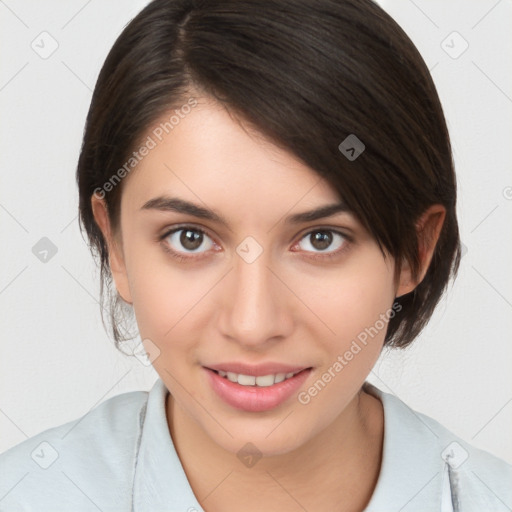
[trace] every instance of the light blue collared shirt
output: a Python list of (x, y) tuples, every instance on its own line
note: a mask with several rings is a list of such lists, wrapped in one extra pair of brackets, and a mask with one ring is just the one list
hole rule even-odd
[[(159, 377), (150, 392), (138, 391), (125, 393), (106, 400), (77, 420), (49, 429), (13, 447), (0, 455), (0, 512), (204, 512), (190, 486), (169, 432), (165, 409), (168, 390)], [(364, 389), (381, 400), (384, 410), (384, 439), (382, 465), (375, 490), (365, 512), (499, 512), (512, 510), (512, 466), (497, 457), (469, 445), (431, 418), (414, 411), (395, 396), (384, 392), (366, 382)]]

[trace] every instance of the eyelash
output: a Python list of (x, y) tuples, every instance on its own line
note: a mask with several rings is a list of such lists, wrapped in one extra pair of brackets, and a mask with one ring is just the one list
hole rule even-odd
[[(339, 256), (350, 248), (353, 242), (353, 237), (336, 229), (325, 227), (317, 227), (306, 232), (299, 238), (299, 242), (311, 234), (318, 232), (328, 232), (336, 234), (340, 236), (345, 240), (341, 248), (333, 252), (319, 253), (307, 256), (307, 258), (317, 260), (330, 260)], [(170, 248), (168, 244), (165, 243), (165, 239), (177, 232), (187, 229), (207, 236), (213, 240), (213, 237), (204, 229), (190, 225), (182, 225), (173, 228), (157, 238), (157, 241), (160, 242), (164, 250), (172, 257), (180, 262), (189, 262), (203, 257), (201, 256), (184, 256), (178, 252)]]

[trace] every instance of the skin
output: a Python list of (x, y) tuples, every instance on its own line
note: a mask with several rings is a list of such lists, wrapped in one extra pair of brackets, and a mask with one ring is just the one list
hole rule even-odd
[[(377, 482), (381, 461), (383, 433), (382, 403), (361, 388), (381, 351), (386, 329), (382, 330), (305, 406), (295, 396), (270, 411), (256, 413), (237, 410), (224, 403), (210, 388), (202, 366), (227, 361), (290, 363), (314, 368), (301, 390), (307, 390), (348, 348), (357, 335), (391, 308), (395, 297), (412, 291), (426, 273), (446, 212), (441, 205), (432, 205), (418, 222), (419, 251), (423, 268), (415, 282), (407, 265), (395, 276), (393, 257), (384, 258), (374, 240), (351, 213), (340, 213), (325, 219), (288, 226), (283, 222), (286, 216), (340, 200), (336, 191), (305, 164), (239, 122), (215, 101), (204, 98), (124, 179), (121, 206), (121, 231), (112, 233), (103, 200), (93, 195), (91, 199), (96, 221), (108, 242), (111, 268), (118, 292), (134, 309), (142, 340), (149, 339), (161, 352), (152, 364), (170, 392), (166, 407), (169, 430), (194, 493), (206, 511), (323, 510), (362, 510), (369, 500)], [(140, 209), (145, 202), (164, 193), (214, 210), (228, 221), (228, 227), (183, 213)], [(197, 253), (180, 244), (180, 232), (158, 242), (157, 237), (182, 224), (208, 231)], [(264, 251), (254, 262), (248, 264), (235, 250), (248, 235), (254, 238)], [(317, 228), (336, 230), (354, 237), (352, 242), (334, 233), (331, 245), (323, 249), (310, 236)], [(264, 455), (253, 467), (246, 467), (235, 455), (249, 441)], [(166, 244), (189, 259), (180, 262), (163, 249)], [(341, 252), (331, 259), (325, 256), (342, 248)]]

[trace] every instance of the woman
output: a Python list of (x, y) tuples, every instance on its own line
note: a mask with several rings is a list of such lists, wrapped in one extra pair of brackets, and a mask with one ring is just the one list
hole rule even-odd
[(219, 1), (157, 0), (150, 3), (123, 31), (106, 59), (93, 94), (77, 171), (81, 223), (100, 262), (104, 286), (115, 285), (115, 295), (109, 303), (114, 339), (120, 345), (124, 340), (120, 316), (132, 307), (147, 359), (160, 376), (151, 391), (126, 393), (107, 400), (76, 421), (49, 429), (2, 454), (1, 510), (270, 511), (320, 510), (369, 511), (496, 511), (512, 505), (510, 465), (469, 445), (434, 421), (365, 381), (384, 346), (406, 348), (424, 328), (460, 262), (460, 246), (456, 213), (456, 183), (446, 123), (433, 82), (418, 51), (397, 24), (370, 0)]

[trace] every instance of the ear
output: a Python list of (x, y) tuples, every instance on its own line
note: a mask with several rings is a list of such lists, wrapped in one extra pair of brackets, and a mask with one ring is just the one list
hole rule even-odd
[(118, 292), (123, 300), (129, 304), (133, 303), (130, 291), (125, 263), (121, 245), (116, 239), (112, 232), (106, 204), (104, 200), (99, 197), (94, 193), (91, 197), (91, 202), (94, 218), (103, 235), (108, 248), (109, 260), (110, 269)]
[(428, 270), (444, 221), (446, 214), (446, 209), (441, 205), (437, 204), (429, 207), (422, 215), (416, 224), (418, 244), (418, 254), (420, 262), (420, 269), (418, 279), (414, 280), (412, 276), (412, 272), (409, 264), (405, 259), (403, 263), (396, 292), (396, 297), (407, 294), (412, 291), (420, 284)]

